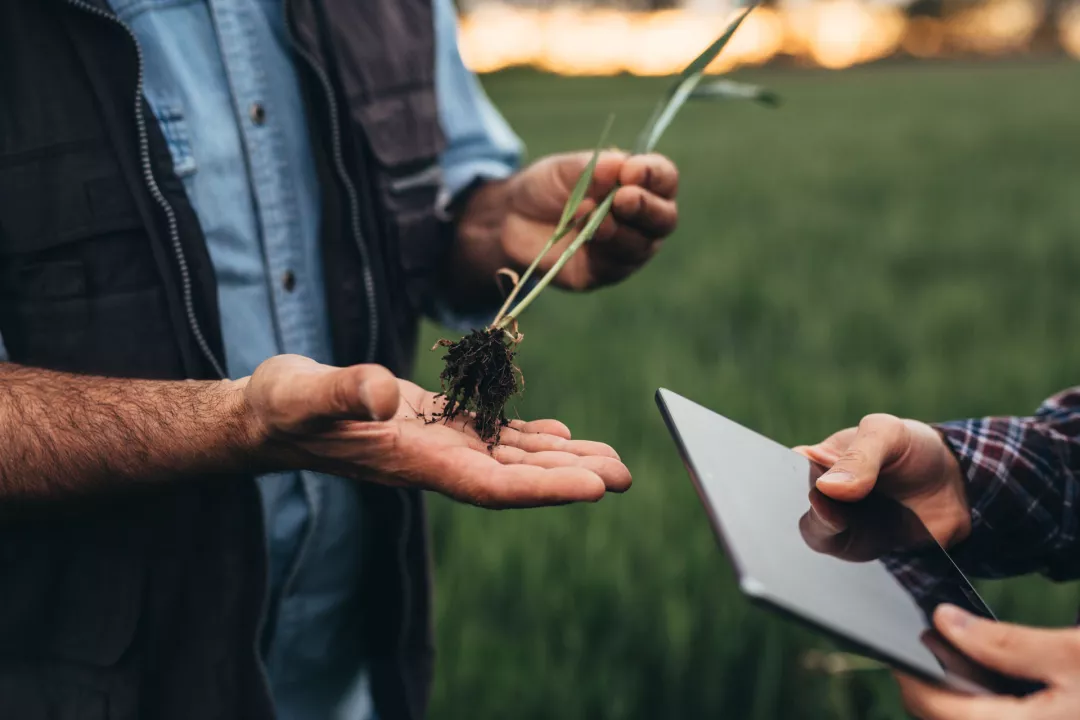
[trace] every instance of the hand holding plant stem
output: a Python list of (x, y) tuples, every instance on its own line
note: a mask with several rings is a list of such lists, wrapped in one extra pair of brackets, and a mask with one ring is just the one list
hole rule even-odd
[[(612, 123), (610, 118), (590, 160), (567, 198), (559, 221), (547, 242), (514, 285), (493, 321), (486, 329), (474, 331), (457, 342), (441, 341), (435, 346), (448, 347), (441, 379), (447, 403), (443, 411), (431, 419), (453, 420), (463, 413), (473, 412), (477, 432), (494, 447), (499, 443), (501, 428), (508, 425), (504, 406), (519, 389), (520, 373), (513, 361), (521, 335), (516, 328), (519, 316), (552, 281), (583, 245), (591, 240), (612, 207), (618, 186), (614, 187), (590, 213), (575, 220), (593, 178), (600, 152), (604, 146)], [(691, 98), (750, 99), (769, 105), (776, 105), (776, 96), (758, 87), (722, 79), (700, 86), (706, 69), (717, 56), (756, 4), (756, 0), (730, 23), (723, 33), (681, 73), (658, 104), (633, 148), (634, 155), (651, 152), (686, 101)], [(574, 230), (578, 233), (551, 267), (519, 301), (519, 293), (530, 281), (543, 259), (557, 243)]]
[[(632, 152), (636, 155), (648, 153), (654, 149), (682, 106), (692, 97), (725, 99), (750, 99), (769, 105), (777, 105), (777, 96), (759, 87), (721, 80), (699, 87), (706, 69), (718, 55), (753, 8), (752, 4), (735, 18), (722, 35), (685, 68), (658, 104), (639, 136)], [(593, 237), (611, 207), (618, 185), (597, 206), (587, 218), (578, 235), (534, 288), (514, 308), (510, 308), (520, 289), (530, 278), (538, 264), (554, 245), (573, 229), (571, 222), (585, 196), (592, 178), (600, 151), (604, 146), (614, 118), (610, 116), (594, 154), (569, 196), (560, 221), (550, 240), (515, 285), (490, 327), (494, 329), (505, 329), (511, 326), (519, 315), (552, 280), (575, 253)]]

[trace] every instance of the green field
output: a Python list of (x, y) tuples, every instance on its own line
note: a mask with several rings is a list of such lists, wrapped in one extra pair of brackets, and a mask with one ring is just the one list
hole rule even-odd
[[(806, 649), (823, 645), (813, 636), (743, 602), (652, 402), (655, 388), (668, 386), (785, 443), (813, 441), (875, 410), (928, 419), (1029, 412), (1047, 394), (1080, 381), (1080, 84), (1080, 64), (893, 65), (835, 73), (778, 70), (739, 74), (777, 89), (787, 102), (776, 112), (738, 103), (688, 106), (660, 146), (682, 167), (681, 227), (652, 266), (619, 287), (591, 295), (548, 294), (524, 315), (521, 363), (529, 386), (517, 409), (523, 417), (558, 416), (580, 436), (610, 442), (636, 476), (632, 491), (594, 506), (496, 514), (433, 500), (439, 654), (433, 718), (536, 718), (880, 718), (903, 718), (888, 676), (876, 670), (828, 676), (803, 668)], [(489, 93), (536, 155), (592, 145), (610, 111), (616, 113), (615, 138), (628, 146), (666, 81), (640, 78), (568, 79), (513, 72), (485, 78)], [(1049, 624), (1070, 623), (1080, 602), (1077, 588), (1027, 579), (986, 586), (987, 600), (1004, 618)], [(434, 386), (438, 359), (429, 352), (420, 366), (420, 380)]]

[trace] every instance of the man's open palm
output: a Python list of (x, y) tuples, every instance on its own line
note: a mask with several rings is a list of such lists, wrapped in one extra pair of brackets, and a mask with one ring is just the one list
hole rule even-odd
[(244, 385), (245, 398), (259, 421), (271, 450), (291, 465), (356, 479), (437, 491), (462, 502), (493, 508), (542, 506), (600, 499), (608, 491), (622, 492), (630, 486), (631, 476), (612, 448), (601, 443), (571, 439), (569, 429), (556, 420), (515, 421), (503, 431), (500, 446), (491, 451), (464, 418), (446, 424), (437, 417), (444, 400), (410, 382), (397, 379), (384, 368), (372, 364), (335, 369), (298, 356), (279, 356), (266, 361)]

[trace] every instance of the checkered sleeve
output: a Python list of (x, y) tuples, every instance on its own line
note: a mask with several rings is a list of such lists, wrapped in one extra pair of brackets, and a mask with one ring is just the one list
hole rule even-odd
[(1039, 572), (1058, 580), (1080, 578), (1080, 544), (1078, 540), (1078, 494), (1080, 490), (1080, 386), (1050, 397), (1032, 417), (995, 417), (943, 423), (937, 426), (966, 474), (972, 521), (972, 536), (949, 551), (964, 571), (977, 577), (1003, 577)]

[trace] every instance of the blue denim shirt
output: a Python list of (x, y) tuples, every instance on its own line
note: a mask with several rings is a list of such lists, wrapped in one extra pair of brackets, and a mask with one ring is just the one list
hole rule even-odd
[[(217, 279), (228, 372), (233, 378), (248, 375), (265, 359), (278, 353), (295, 353), (330, 363), (331, 349), (319, 246), (320, 207), (319, 194), (293, 54), (285, 31), (282, 0), (110, 0), (117, 15), (134, 31), (144, 55), (145, 95), (164, 132), (179, 174), (206, 236)], [(262, 654), (281, 720), (340, 717), (356, 720), (372, 716), (362, 649), (354, 642), (360, 596), (378, 589), (360, 587), (361, 519), (358, 493), (352, 482), (304, 471), (259, 477), (267, 527), (270, 585)], [(479, 177), (502, 178), (513, 172), (520, 157), (520, 144), (461, 61), (456, 40), (456, 16), (450, 0), (436, 0), (437, 82), (441, 119), (449, 142), (442, 159), (446, 200)]]

